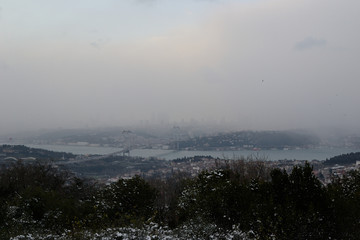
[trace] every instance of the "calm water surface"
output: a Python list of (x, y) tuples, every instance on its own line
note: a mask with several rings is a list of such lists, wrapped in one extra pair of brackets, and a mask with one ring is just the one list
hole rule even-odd
[[(170, 160), (185, 157), (190, 157), (202, 155), (230, 159), (236, 159), (240, 157), (245, 157), (252, 156), (261, 158), (265, 158), (268, 160), (280, 160), (284, 159), (293, 160), (323, 160), (338, 155), (347, 153), (360, 151), (360, 149), (348, 148), (339, 148), (321, 147), (323, 148), (305, 149), (281, 150), (267, 150), (253, 151), (249, 150), (227, 151), (179, 151), (155, 149), (133, 149), (130, 154), (131, 156), (148, 157), (158, 157), (166, 160)], [(120, 148), (110, 147), (99, 147), (79, 146), (57, 145), (26, 145), (27, 147), (40, 148), (53, 151), (67, 152), (75, 154), (98, 154), (102, 155), (116, 152), (121, 150)]]

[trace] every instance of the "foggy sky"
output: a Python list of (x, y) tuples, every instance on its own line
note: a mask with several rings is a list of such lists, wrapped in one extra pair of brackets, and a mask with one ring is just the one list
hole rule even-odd
[(158, 120), (170, 121), (193, 120), (212, 122), (220, 121), (233, 124), (240, 129), (266, 129), (313, 128), (323, 126), (351, 128), (358, 128), (360, 117), (359, 105), (360, 99), (360, 33), (358, 29), (360, 1), (354, 0), (341, 1), (335, 0), (252, 0), (215, 0), (211, 1), (199, 0), (131, 0), (79, 1), (61, 0), (48, 1), (4, 0), (0, 2), (0, 133), (43, 128), (59, 128), (112, 126)]

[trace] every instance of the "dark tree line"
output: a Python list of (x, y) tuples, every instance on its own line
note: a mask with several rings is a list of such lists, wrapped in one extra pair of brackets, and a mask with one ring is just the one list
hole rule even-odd
[(188, 224), (216, 224), (219, 231), (230, 229), (236, 226), (245, 232), (252, 232), (255, 239), (357, 239), (360, 234), (360, 172), (353, 171), (343, 178), (334, 180), (331, 184), (325, 186), (314, 176), (310, 164), (294, 167), (291, 173), (278, 169), (268, 169), (260, 162), (238, 161), (220, 169), (205, 171), (193, 178), (183, 175), (177, 175), (166, 180), (154, 179), (145, 180), (137, 176), (130, 179), (122, 179), (109, 185), (101, 185), (91, 180), (78, 178), (67, 172), (46, 164), (24, 164), (19, 162), (7, 167), (3, 167), (0, 172), (0, 238), (4, 239), (26, 232), (37, 231), (59, 233), (67, 229), (74, 233), (85, 230), (94, 231), (111, 227), (142, 226), (150, 222), (156, 222), (161, 225), (173, 228)]

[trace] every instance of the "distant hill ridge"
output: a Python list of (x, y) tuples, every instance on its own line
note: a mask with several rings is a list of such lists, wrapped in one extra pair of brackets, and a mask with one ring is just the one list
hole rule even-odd
[(27, 147), (23, 145), (0, 145), (0, 159), (9, 157), (18, 158), (16, 159), (25, 158), (30, 158), (41, 159), (56, 160), (73, 158), (77, 155), (71, 154), (73, 153), (57, 152), (51, 151), (43, 149), (31, 148)]
[(215, 148), (261, 148), (268, 149), (275, 148), (279, 149), (289, 147), (307, 147), (311, 146), (318, 145), (320, 141), (320, 139), (314, 135), (298, 133), (289, 131), (240, 131), (242, 132), (225, 133), (212, 136), (201, 137), (197, 137), (177, 142), (173, 142), (172, 148), (186, 149), (211, 150)]
[(360, 161), (360, 152), (350, 152), (352, 153), (342, 154), (325, 160), (324, 164), (329, 165), (340, 164), (344, 165), (349, 164), (354, 164), (357, 162), (355, 161)]

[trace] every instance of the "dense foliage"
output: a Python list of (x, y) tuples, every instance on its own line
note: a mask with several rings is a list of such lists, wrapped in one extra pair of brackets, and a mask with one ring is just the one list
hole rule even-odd
[(360, 234), (360, 172), (354, 171), (340, 179), (336, 179), (326, 187), (314, 176), (310, 164), (294, 167), (291, 173), (278, 169), (268, 169), (258, 162), (239, 162), (220, 169), (200, 173), (197, 177), (191, 178), (184, 175), (176, 175), (167, 180), (153, 179), (145, 180), (137, 176), (130, 179), (121, 179), (109, 185), (101, 185), (89, 180), (77, 178), (67, 172), (45, 164), (25, 164), (18, 162), (11, 166), (2, 168), (0, 174), (0, 239), (8, 239), (17, 235), (16, 239), (32, 234), (46, 236), (57, 236), (62, 239), (89, 239), (95, 232), (106, 235), (106, 230), (114, 239), (135, 234), (139, 238), (145, 238), (145, 234), (151, 234), (154, 238), (164, 236), (180, 239), (214, 239), (222, 237), (228, 239), (236, 236), (240, 239), (357, 239)]

